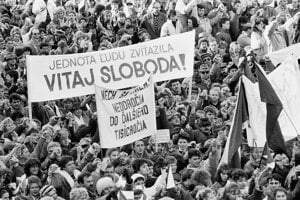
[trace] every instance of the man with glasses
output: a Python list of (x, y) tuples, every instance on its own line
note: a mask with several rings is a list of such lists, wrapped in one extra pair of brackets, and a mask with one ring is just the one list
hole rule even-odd
[(146, 29), (146, 30), (150, 35), (152, 40), (160, 37), (161, 29), (163, 25), (167, 20), (167, 18), (164, 14), (160, 12), (161, 8), (161, 3), (158, 1), (156, 1), (153, 3), (152, 12), (147, 14), (144, 18), (142, 22), (142, 28)]

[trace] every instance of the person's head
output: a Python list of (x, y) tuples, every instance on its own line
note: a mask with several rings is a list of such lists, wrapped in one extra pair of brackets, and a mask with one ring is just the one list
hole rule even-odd
[(287, 4), (288, 4), (288, 0), (278, 0), (278, 3), (280, 7), (285, 8), (286, 8)]
[(181, 175), (181, 181), (184, 186), (185, 187), (192, 190), (194, 186), (192, 182), (192, 175), (194, 172), (194, 170), (192, 169), (184, 169)]
[(203, 186), (208, 187), (212, 185), (211, 175), (208, 171), (204, 170), (196, 170), (192, 175), (192, 184), (194, 184), (196, 186)]
[(201, 152), (199, 150), (195, 149), (190, 149), (188, 152), (188, 161), (191, 167), (194, 168), (198, 168), (200, 166), (201, 158)]
[(170, 168), (171, 166), (172, 172), (173, 173), (175, 174), (177, 170), (177, 161), (175, 157), (173, 156), (167, 156), (165, 159), (165, 161)]
[(44, 185), (41, 189), (39, 193), (40, 193), (40, 196), (41, 198), (47, 196), (47, 197), (51, 197), (55, 200), (56, 200), (58, 196), (56, 190), (53, 186), (49, 185)]
[(131, 177), (131, 178), (133, 182), (133, 188), (135, 189), (139, 189), (144, 190), (145, 186), (145, 177), (141, 174), (135, 173), (137, 174), (133, 174)]
[(114, 177), (115, 172), (115, 168), (114, 165), (113, 166), (110, 162), (109, 165), (108, 163), (105, 169), (104, 175), (107, 176)]
[(204, 17), (205, 13), (206, 9), (205, 11), (205, 6), (202, 4), (198, 4), (197, 7), (197, 12), (199, 17)]
[(220, 97), (220, 93), (218, 89), (214, 88), (211, 88), (213, 89), (210, 89), (209, 94), (209, 96), (213, 102), (215, 102), (219, 101)]
[(281, 175), (275, 173), (273, 174), (267, 179), (268, 187), (273, 190), (274, 189), (278, 187), (282, 186), (283, 179)]
[(181, 85), (180, 80), (176, 79), (172, 80), (170, 84), (171, 84), (171, 89), (175, 91), (176, 92), (180, 92), (181, 90)]
[(200, 66), (198, 71), (200, 75), (201, 79), (201, 80), (206, 81), (210, 79), (210, 71), (208, 65), (206, 63), (202, 63)]
[(298, 9), (299, 7), (299, 0), (292, 0), (292, 4), (291, 2), (292, 6), (293, 9)]
[(143, 153), (145, 149), (145, 145), (143, 140), (139, 140), (135, 142), (134, 143), (134, 151), (137, 153), (142, 154)]
[(262, 18), (256, 18), (253, 26), (253, 31), (261, 33), (263, 32), (265, 28), (265, 24)]
[(18, 94), (14, 93), (10, 95), (9, 100), (10, 103), (13, 109), (18, 110), (20, 110), (23, 106), (23, 102), (21, 96)]
[(200, 121), (199, 125), (200, 127), (201, 132), (202, 132), (207, 135), (210, 134), (211, 130), (211, 122), (208, 118), (204, 117), (206, 118), (201, 118)]
[(169, 19), (174, 22), (177, 21), (176, 12), (175, 10), (170, 10), (168, 14), (168, 19)]
[(90, 199), (89, 196), (87, 189), (82, 187), (78, 187), (80, 188), (73, 188), (70, 193), (70, 200), (88, 200)]
[(146, 159), (140, 158), (138, 158), (134, 160), (132, 164), (132, 167), (134, 171), (134, 173), (138, 173), (143, 175), (143, 176), (147, 177), (149, 173), (149, 164), (148, 166), (149, 161)]
[[(50, 142), (47, 147), (47, 153), (48, 151), (49, 158), (54, 159), (60, 160), (59, 159), (61, 158), (62, 152), (61, 145), (57, 142)], [(49, 129), (48, 129), (44, 131), (49, 131), (50, 135), (51, 134), (51, 130)]]
[(100, 178), (97, 182), (96, 187), (97, 192), (99, 196), (103, 196), (108, 194), (115, 189), (115, 185), (111, 177), (102, 177), (104, 178)]
[(188, 20), (188, 28), (192, 28), (190, 29), (197, 28), (198, 27), (198, 23), (196, 18), (192, 16), (192, 18), (191, 16)]
[(39, 192), (42, 184), (40, 178), (39, 178), (36, 176), (33, 175), (28, 178), (27, 191), (27, 195), (34, 196), (32, 197), (37, 197), (39, 196)]
[(0, 189), (0, 199), (3, 200), (10, 200), (12, 196), (12, 194), (10, 190), (5, 188), (1, 188), (3, 189)]
[(66, 98), (68, 99), (64, 99), (63, 102), (64, 108), (69, 111), (71, 111), (73, 107), (73, 99), (71, 98)]
[(80, 186), (85, 188), (89, 190), (92, 190), (93, 188), (93, 178), (91, 173), (89, 172), (83, 172), (78, 176), (77, 181)]
[(211, 189), (208, 188), (206, 189), (203, 191), (202, 190), (200, 196), (202, 200), (217, 200), (217, 197), (215, 191), (214, 191)]
[(31, 176), (32, 175), (39, 176), (41, 164), (39, 160), (34, 158), (31, 158), (27, 160), (24, 166), (24, 171), (27, 177)]
[(209, 47), (210, 51), (214, 53), (218, 51), (218, 44), (216, 39), (215, 38), (211, 38), (213, 39), (210, 39), (209, 43)]
[(120, 11), (117, 16), (117, 19), (118, 23), (119, 23), (123, 25), (125, 25), (126, 17), (125, 13)]
[(229, 30), (230, 28), (230, 20), (227, 18), (222, 18), (220, 21), (220, 27), (225, 30)]
[(161, 9), (161, 3), (159, 1), (155, 0), (153, 3), (152, 9), (152, 13), (155, 15), (158, 15)]
[(225, 186), (225, 190), (223, 194), (223, 199), (234, 200), (235, 200), (239, 197), (241, 196), (241, 192), (238, 184), (236, 183), (230, 183)]
[(216, 177), (216, 181), (218, 181), (220, 183), (226, 183), (229, 177), (230, 169), (227, 164), (222, 164), (218, 169)]
[(38, 40), (40, 39), (40, 32), (38, 28), (33, 28), (31, 31), (31, 39)]
[(207, 48), (208, 50), (209, 43), (206, 37), (200, 37), (198, 41), (199, 50), (203, 52), (207, 52)]
[(75, 163), (73, 157), (69, 156), (63, 156), (63, 158), (62, 156), (59, 164), (62, 170), (64, 170), (71, 175), (75, 174), (74, 173), (75, 167)]
[(188, 145), (188, 144), (190, 137), (188, 134), (189, 133), (184, 132), (180, 132), (178, 135), (177, 146), (178, 144), (179, 149), (185, 151), (187, 149)]
[(110, 150), (109, 148), (106, 154), (107, 154), (107, 158), (108, 156), (110, 160), (110, 162), (112, 162), (118, 158), (119, 154), (119, 150), (116, 148), (111, 148)]
[(288, 198), (287, 199), (288, 195), (286, 189), (285, 189), (281, 187), (276, 187), (278, 188), (275, 188), (273, 192), (274, 198), (274, 200), (287, 200)]

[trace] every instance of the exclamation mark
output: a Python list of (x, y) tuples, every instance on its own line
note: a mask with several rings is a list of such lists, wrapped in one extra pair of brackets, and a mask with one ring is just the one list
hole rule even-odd
[(184, 70), (186, 70), (185, 65), (185, 54), (179, 54), (180, 59)]

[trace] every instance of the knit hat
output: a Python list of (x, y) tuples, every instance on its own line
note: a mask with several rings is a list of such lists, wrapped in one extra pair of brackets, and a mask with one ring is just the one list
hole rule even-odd
[(113, 181), (110, 177), (102, 177), (104, 178), (100, 178), (97, 183), (96, 186), (97, 193), (100, 195), (102, 194), (103, 190), (110, 186), (114, 187), (115, 185)]
[(40, 197), (46, 196), (51, 190), (56, 189), (52, 186), (50, 185), (47, 185), (43, 186), (40, 190)]

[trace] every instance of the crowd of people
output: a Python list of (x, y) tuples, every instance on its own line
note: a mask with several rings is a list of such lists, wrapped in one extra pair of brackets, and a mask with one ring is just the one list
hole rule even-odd
[[(128, 199), (141, 200), (160, 199), (191, 200), (300, 200), (300, 141), (296, 138), (290, 142), (291, 149), (288, 153), (272, 152), (275, 165), (268, 165), (262, 148), (249, 146), (243, 131), (243, 143), (240, 150), (241, 159), (240, 168), (233, 168), (230, 163), (219, 163), (227, 139), (235, 109), (238, 82), (241, 75), (245, 75), (252, 81), (256, 81), (253, 65), (256, 60), (268, 73), (276, 68), (267, 56), (268, 53), (281, 49), (300, 41), (300, 7), (299, 0), (128, 0), (0, 0), (0, 7), (0, 131), (0, 200), (73, 200)], [(28, 118), (26, 55), (52, 55), (71, 54), (105, 50), (135, 44), (192, 30), (196, 32), (195, 42), (194, 77), (155, 83), (156, 121), (157, 129), (169, 129), (171, 138), (168, 144), (156, 144), (155, 138), (150, 137), (118, 148), (104, 149), (99, 145), (99, 135), (94, 95), (44, 102), (32, 103), (33, 121)], [(175, 186), (167, 188), (167, 178), (170, 168), (173, 174)], [(134, 197), (128, 197), (127, 191), (133, 192)], [(188, 90), (191, 81), (192, 89)]]

